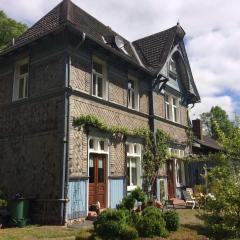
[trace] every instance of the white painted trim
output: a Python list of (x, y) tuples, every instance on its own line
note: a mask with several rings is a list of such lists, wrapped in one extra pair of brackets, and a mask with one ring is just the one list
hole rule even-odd
[(140, 58), (133, 44), (130, 42), (130, 45), (137, 59), (141, 66), (145, 68), (145, 67)]
[[(107, 194), (106, 193), (106, 198), (107, 202), (106, 205), (109, 209), (110, 201), (110, 195), (109, 191), (110, 189), (109, 185), (110, 183), (109, 178), (110, 160), (109, 155), (110, 157), (109, 149), (110, 151), (109, 143), (109, 139), (105, 138), (94, 137), (90, 136), (88, 139), (87, 143), (88, 143), (87, 147), (88, 151), (87, 168), (87, 173), (88, 177), (87, 184), (87, 192), (86, 190), (87, 196), (87, 216), (89, 211), (89, 206), (89, 166), (90, 154), (97, 154), (106, 155), (107, 167), (107, 174), (106, 178), (107, 186), (106, 190), (105, 190)], [(94, 139), (107, 141), (107, 145), (108, 147), (107, 151), (90, 151), (89, 145), (90, 139)]]

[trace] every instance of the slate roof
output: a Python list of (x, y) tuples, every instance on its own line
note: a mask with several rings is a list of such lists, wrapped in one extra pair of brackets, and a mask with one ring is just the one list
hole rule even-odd
[(161, 32), (151, 35), (135, 41), (133, 43), (141, 59), (145, 66), (152, 70), (158, 71), (163, 66), (166, 61), (167, 58), (170, 51), (176, 35), (178, 26), (175, 26), (171, 28)]
[(217, 141), (209, 136), (205, 136), (203, 135), (201, 140), (199, 139), (194, 139), (196, 142), (203, 146), (204, 146), (217, 150), (221, 150), (221, 146), (219, 145)]
[[(112, 41), (112, 38), (117, 35), (120, 36), (109, 27), (105, 25), (93, 17), (73, 3), (69, 0), (63, 0), (63, 1), (31, 27), (18, 38), (15, 41), (14, 46), (10, 46), (4, 51), (10, 51), (26, 44), (50, 33), (55, 31), (65, 24), (69, 24), (76, 29), (82, 32), (85, 32), (87, 36), (89, 36), (95, 40), (99, 41), (103, 43), (103, 37), (107, 40)], [(110, 45), (106, 47), (108, 47), (123, 55), (125, 58), (129, 58), (137, 64), (139, 63), (130, 44), (130, 42), (121, 36), (125, 44), (124, 48), (125, 48), (129, 55), (127, 55), (118, 49)]]

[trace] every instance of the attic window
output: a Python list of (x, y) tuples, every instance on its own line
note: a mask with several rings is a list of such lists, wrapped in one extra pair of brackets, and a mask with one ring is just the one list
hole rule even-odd
[(169, 62), (169, 72), (172, 78), (173, 77), (175, 80), (177, 77), (177, 72), (176, 63), (174, 59), (172, 57)]

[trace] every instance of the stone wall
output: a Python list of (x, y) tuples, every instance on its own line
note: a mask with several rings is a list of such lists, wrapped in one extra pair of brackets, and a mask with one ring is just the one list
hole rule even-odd
[[(41, 57), (37, 58), (37, 53), (33, 48), (29, 56), (30, 60), (29, 73), (29, 95), (27, 99), (12, 102), (12, 90), (14, 75), (14, 61), (9, 61), (8, 66), (0, 65), (0, 173), (1, 179), (0, 184), (0, 188), (10, 198), (14, 197), (16, 193), (22, 193), (24, 197), (34, 199), (31, 212), (33, 219), (40, 222), (45, 218), (51, 219), (53, 223), (60, 223), (60, 211), (55, 209), (55, 205), (59, 209), (61, 204), (57, 200), (62, 198), (63, 164), (63, 134), (64, 112), (64, 98), (63, 87), (65, 83), (65, 59), (64, 54), (56, 53), (50, 56), (46, 54)], [(50, 203), (56, 200), (54, 205)]]
[(171, 138), (176, 142), (180, 143), (185, 144), (187, 143), (187, 139), (186, 128), (177, 126), (166, 122), (155, 120), (155, 125), (157, 130), (159, 128), (161, 129), (170, 135)]

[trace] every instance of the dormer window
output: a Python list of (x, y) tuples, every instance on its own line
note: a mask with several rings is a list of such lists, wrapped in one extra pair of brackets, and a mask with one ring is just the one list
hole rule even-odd
[(176, 63), (174, 59), (172, 57), (169, 62), (169, 72), (172, 78), (173, 77), (175, 80), (177, 77), (177, 72)]

